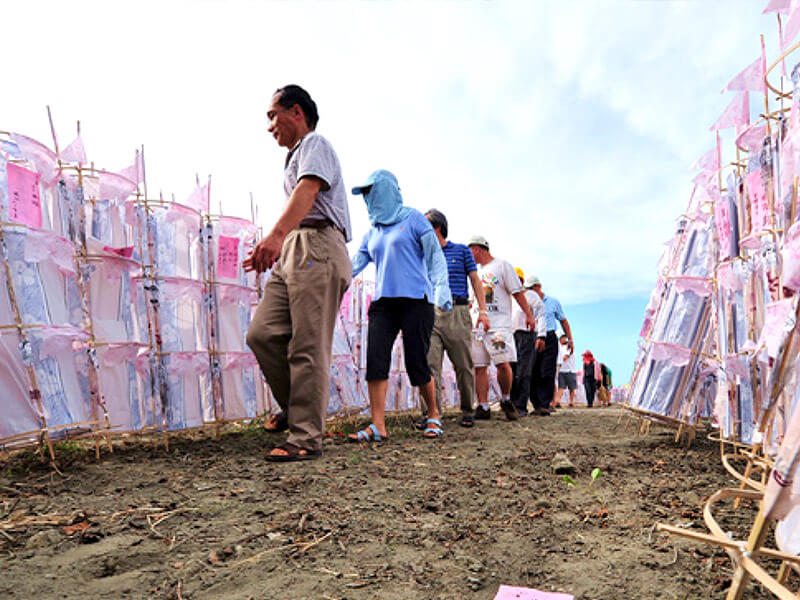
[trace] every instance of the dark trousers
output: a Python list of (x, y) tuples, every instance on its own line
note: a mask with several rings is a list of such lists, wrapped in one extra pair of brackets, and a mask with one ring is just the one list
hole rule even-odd
[(417, 299), (401, 297), (392, 297), (377, 299), (371, 303), (369, 310), (366, 381), (389, 379), (393, 346), (398, 333), (402, 331), (402, 339), (406, 370), (411, 385), (417, 387), (425, 384), (432, 378), (427, 358), (434, 322), (434, 307), (425, 299)]
[(535, 357), (535, 348), (536, 332), (516, 330), (514, 334), (517, 356), (517, 362), (511, 364), (513, 375), (513, 379), (510, 397), (512, 403), (520, 415), (524, 415), (528, 412), (527, 408), (531, 390), (531, 378)]
[(546, 335), (544, 352), (536, 353), (532, 369), (531, 384), (531, 400), (535, 409), (548, 409), (553, 399), (555, 388), (555, 379), (558, 351), (558, 341), (555, 331), (550, 330)]
[(584, 372), (584, 378), (583, 383), (588, 407), (592, 407), (593, 405), (595, 394), (597, 390), (596, 380), (593, 378), (588, 378)]

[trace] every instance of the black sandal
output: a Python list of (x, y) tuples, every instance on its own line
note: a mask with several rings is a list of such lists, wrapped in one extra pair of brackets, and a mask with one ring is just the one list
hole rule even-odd
[(473, 427), (475, 424), (475, 420), (473, 415), (469, 414), (466, 414), (462, 416), (460, 424), (462, 427), (469, 428)]
[(272, 449), (279, 449), (284, 451), (288, 454), (267, 454), (266, 460), (272, 462), (293, 462), (307, 460), (314, 460), (322, 456), (322, 450), (310, 450), (299, 447), (289, 442), (286, 442)]
[(288, 430), (288, 418), (285, 412), (283, 412), (269, 416), (262, 428), (269, 433), (280, 433)]

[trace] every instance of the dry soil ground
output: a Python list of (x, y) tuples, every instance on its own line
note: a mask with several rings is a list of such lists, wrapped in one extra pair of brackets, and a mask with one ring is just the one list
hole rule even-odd
[[(720, 465), (718, 447), (700, 437), (688, 451), (675, 444), (671, 432), (655, 431), (644, 437), (618, 424), (618, 409), (563, 409), (551, 417), (531, 417), (510, 423), (497, 417), (465, 431), (449, 416), (444, 439), (429, 442), (410, 429), (408, 417), (396, 419), (389, 442), (364, 448), (330, 436), (322, 460), (277, 465), (264, 462), (265, 451), (283, 438), (254, 426), (227, 431), (217, 441), (206, 435), (173, 437), (170, 452), (142, 439), (119, 444), (99, 461), (75, 442), (60, 445), (60, 474), (39, 463), (32, 454), (14, 456), (0, 465), (0, 599), (291, 599), (492, 599), (500, 583), (573, 593), (578, 599), (673, 598), (723, 598), (732, 570), (724, 552), (654, 532), (654, 523), (662, 521), (703, 530), (701, 504), (709, 494), (732, 483)], [(551, 470), (556, 452), (565, 452), (577, 468), (572, 487)], [(742, 517), (732, 516), (726, 525), (742, 530), (752, 515), (747, 508)], [(758, 587), (751, 587), (748, 598), (767, 597)], [(603, 472), (592, 485), (591, 473), (597, 467)]]

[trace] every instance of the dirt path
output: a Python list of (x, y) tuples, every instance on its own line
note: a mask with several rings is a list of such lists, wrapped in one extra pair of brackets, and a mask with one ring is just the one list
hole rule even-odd
[[(123, 445), (99, 463), (75, 444), (62, 447), (61, 454), (70, 456), (60, 477), (19, 456), (2, 467), (0, 478), (0, 522), (18, 524), (0, 537), (0, 599), (166, 598), (191, 600), (448, 599), (492, 599), (500, 583), (573, 593), (579, 599), (666, 598), (722, 598), (731, 573), (725, 553), (652, 532), (658, 520), (703, 529), (701, 503), (709, 494), (732, 483), (720, 466), (717, 447), (701, 438), (688, 452), (673, 444), (672, 433), (652, 433), (643, 439), (617, 425), (618, 410), (563, 409), (551, 417), (528, 418), (512, 423), (496, 418), (467, 431), (458, 426), (454, 416), (447, 419), (445, 439), (425, 441), (403, 421), (390, 428), (391, 440), (380, 446), (357, 447), (332, 437), (322, 460), (278, 466), (264, 462), (265, 450), (282, 438), (254, 428), (228, 433), (217, 441), (205, 438), (174, 441), (171, 453), (140, 442)], [(564, 451), (577, 468), (574, 487), (552, 472), (552, 457)], [(592, 469), (600, 468), (603, 474), (590, 486)]]

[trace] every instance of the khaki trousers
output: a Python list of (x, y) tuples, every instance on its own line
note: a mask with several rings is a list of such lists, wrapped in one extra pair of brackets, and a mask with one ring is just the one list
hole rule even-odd
[(342, 233), (333, 227), (319, 229), (299, 228), (289, 233), (285, 239), (279, 259), (273, 268), (265, 289), (265, 294), (252, 319), (246, 340), (256, 357), (267, 382), (281, 408), (287, 415), (289, 428), (288, 442), (311, 451), (321, 449), (329, 395), (330, 368), (333, 331), (342, 298), (350, 283), (352, 270)]
[[(462, 412), (471, 414), (474, 391), (474, 370), (471, 350), (472, 338), (472, 320), (467, 305), (455, 305), (451, 311), (443, 311), (437, 308), (435, 312), (435, 319), (428, 356), (428, 364), (435, 380), (437, 409), (441, 412), (441, 377), (443, 354), (446, 350), (455, 371)], [(422, 398), (422, 411), (427, 414), (427, 406)]]

